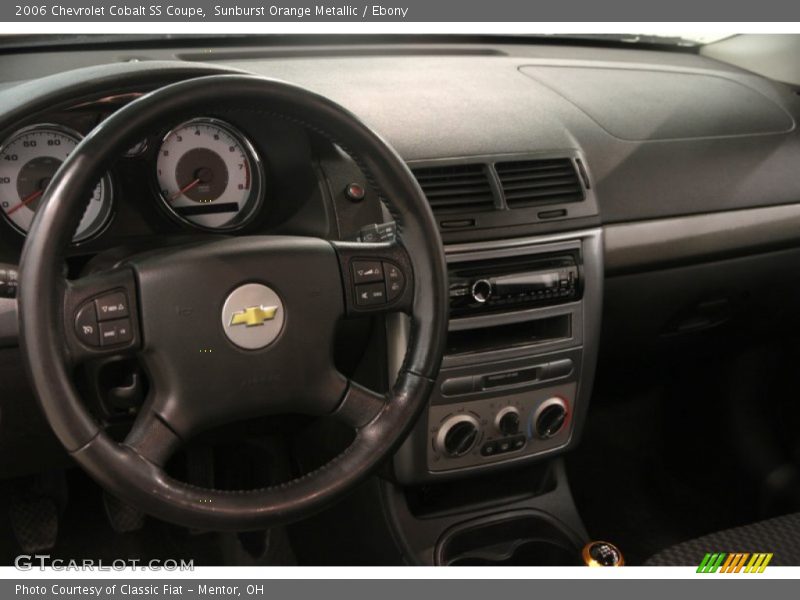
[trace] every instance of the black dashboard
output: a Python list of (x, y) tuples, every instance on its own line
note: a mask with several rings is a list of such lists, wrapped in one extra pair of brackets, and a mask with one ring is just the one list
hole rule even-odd
[[(446, 243), (633, 222), (792, 204), (800, 197), (800, 182), (793, 175), (800, 147), (795, 125), (800, 108), (800, 99), (792, 88), (702, 56), (687, 53), (540, 45), (466, 44), (412, 44), (313, 46), (281, 45), (279, 41), (269, 47), (128, 47), (6, 55), (0, 68), (4, 105), (10, 107), (37, 78), (74, 67), (131, 62), (179, 61), (188, 69), (203, 65), (222, 70), (235, 69), (297, 83), (336, 100), (381, 132), (413, 167), (480, 164), (489, 166), (489, 185), (498, 183), (491, 164), (501, 160), (575, 158), (584, 181), (586, 204), (573, 202), (562, 212), (548, 199), (546, 212), (510, 208), (495, 192), (494, 205), (499, 211), (448, 208), (442, 232)], [(313, 136), (255, 115), (222, 115), (251, 139), (263, 158), (269, 180), (271, 163), (284, 159), (310, 168)], [(100, 121), (110, 107), (92, 108), (90, 101), (147, 90), (116, 90), (98, 85), (98, 93), (89, 98), (76, 87), (76, 101), (85, 104), (83, 109), (25, 117), (26, 121), (72, 123), (81, 134)], [(153, 197), (152, 153), (143, 158), (123, 162), (119, 176), (136, 196)], [(269, 181), (270, 202), (297, 204), (309, 191), (281, 188), (293, 181)], [(124, 218), (125, 226), (175, 230), (174, 223), (150, 215)], [(272, 227), (291, 210), (285, 207), (261, 213), (252, 227)], [(154, 132), (148, 152), (156, 152), (163, 132)], [(630, 231), (610, 229), (612, 245)], [(116, 235), (118, 224), (106, 235)]]
[[(800, 212), (800, 135), (797, 131), (800, 97), (792, 87), (693, 53), (538, 44), (471, 43), (284, 45), (279, 40), (268, 46), (193, 47), (189, 44), (106, 47), (7, 54), (0, 63), (0, 139), (0, 157), (34, 125), (45, 124), (85, 135), (125, 102), (159, 86), (208, 73), (243, 72), (290, 81), (337, 101), (383, 135), (405, 160), (428, 197), (451, 263), (489, 270), (513, 255), (533, 264), (574, 259), (582, 291), (558, 304), (546, 301), (513, 317), (506, 312), (452, 319), (451, 354), (445, 358), (441, 393), (435, 394), (430, 417), (446, 423), (455, 402), (471, 406), (486, 423), (493, 418), (495, 389), (475, 387), (492, 375), (508, 376), (524, 364), (536, 365), (514, 391), (533, 389), (536, 393), (509, 396), (522, 413), (537, 417), (556, 389), (570, 418), (568, 429), (525, 450), (532, 455), (560, 450), (577, 439), (588, 402), (597, 357), (623, 350), (630, 353), (678, 332), (707, 298), (738, 302), (795, 259)], [(376, 234), (389, 219), (361, 171), (343, 150), (319, 132), (269, 113), (269, 106), (235, 111), (222, 107), (155, 130), (116, 162), (107, 175), (108, 210), (71, 249), (77, 262), (118, 246), (147, 247), (156, 237), (181, 239), (195, 235), (291, 234), (353, 240)], [(0, 171), (0, 203), (8, 203), (0, 220), (0, 262), (17, 264), (24, 239), (11, 211), (37, 193)], [(436, 431), (431, 442), (423, 424), (399, 454), (395, 467), (401, 481), (417, 482), (420, 472), (446, 477)], [(215, 165), (229, 153), (236, 159), (216, 168), (170, 162), (170, 151), (182, 157), (206, 151), (221, 138), (227, 140), (210, 160)], [(142, 71), (136, 89), (114, 87), (114, 73)], [(475, 455), (449, 463), (465, 470), (500, 458)], [(714, 272), (676, 284), (676, 270), (707, 267)], [(473, 343), (477, 329), (486, 333), (479, 360), (459, 348)], [(739, 258), (764, 254), (763, 268), (743, 273)], [(22, 110), (32, 89), (53, 104)], [(546, 379), (551, 364), (572, 364), (563, 378)], [(7, 366), (7, 379), (22, 379), (20, 365)], [(536, 337), (534, 345), (516, 343), (519, 335)], [(452, 396), (443, 384), (467, 387)], [(719, 325), (712, 315), (698, 329)], [(230, 186), (215, 187), (222, 172)], [(401, 359), (389, 353), (389, 371)], [(229, 192), (239, 199), (213, 202)], [(16, 394), (25, 395), (25, 385), (17, 382)], [(17, 195), (6, 200), (4, 186)]]

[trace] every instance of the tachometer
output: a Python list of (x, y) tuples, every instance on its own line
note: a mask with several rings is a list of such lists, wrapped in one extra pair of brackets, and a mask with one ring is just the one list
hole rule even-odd
[(158, 152), (157, 166), (157, 179), (162, 198), (168, 209), (180, 219), (202, 228), (221, 230), (236, 229), (246, 224), (254, 217), (262, 202), (262, 190), (263, 170), (259, 159), (251, 143), (232, 126), (216, 119), (198, 118), (180, 125), (166, 135)]
[[(76, 132), (62, 126), (50, 124), (40, 124), (18, 130), (0, 145), (0, 209), (7, 220), (23, 234), (29, 230), (42, 196), (51, 179), (62, 163), (80, 142), (81, 136)], [(111, 200), (112, 188), (110, 179), (107, 174), (93, 190), (73, 238), (73, 242), (80, 242), (97, 234), (108, 222), (111, 212)]]

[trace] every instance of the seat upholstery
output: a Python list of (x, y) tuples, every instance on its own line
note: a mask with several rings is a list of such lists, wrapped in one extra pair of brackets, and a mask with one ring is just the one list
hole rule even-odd
[(658, 553), (647, 561), (647, 566), (698, 566), (706, 553), (721, 552), (774, 553), (770, 564), (776, 566), (800, 566), (800, 513), (794, 513), (748, 525), (717, 532), (672, 546)]

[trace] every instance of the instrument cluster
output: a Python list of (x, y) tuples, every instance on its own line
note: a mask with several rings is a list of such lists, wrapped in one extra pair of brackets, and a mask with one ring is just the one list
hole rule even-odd
[[(234, 125), (218, 118), (197, 117), (177, 125), (160, 137), (144, 139), (126, 152), (123, 159), (148, 160), (146, 167), (148, 183), (165, 215), (186, 228), (229, 233), (245, 227), (263, 210), (266, 191), (264, 164), (253, 143)], [(24, 236), (29, 231), (43, 196), (54, 174), (84, 137), (77, 130), (62, 124), (43, 122), (21, 128), (0, 141), (0, 215), (11, 227)], [(105, 230), (115, 213), (115, 173), (106, 173), (88, 197), (85, 210), (73, 238), (73, 243), (78, 244), (97, 237)], [(157, 148), (149, 148), (155, 141)]]

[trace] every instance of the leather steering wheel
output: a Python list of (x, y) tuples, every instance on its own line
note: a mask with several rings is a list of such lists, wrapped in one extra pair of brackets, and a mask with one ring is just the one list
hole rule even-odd
[[(235, 74), (200, 77), (165, 86), (122, 107), (88, 135), (61, 166), (45, 193), (23, 249), (19, 286), (21, 347), (33, 386), (53, 431), (76, 462), (113, 495), (161, 519), (188, 526), (216, 530), (246, 530), (303, 517), (326, 506), (368, 476), (398, 447), (426, 404), (441, 362), (447, 326), (446, 268), (440, 236), (425, 197), (402, 159), (383, 139), (347, 110), (320, 95), (281, 81)], [(64, 255), (93, 184), (126, 149), (153, 130), (223, 107), (266, 113), (294, 121), (328, 137), (351, 155), (392, 212), (399, 228), (396, 243), (364, 244), (285, 236), (214, 237), (187, 245), (156, 249), (127, 258), (114, 267), (73, 280), (64, 278)], [(278, 413), (330, 415), (356, 430), (352, 445), (327, 464), (290, 482), (257, 490), (229, 491), (201, 488), (173, 479), (163, 466), (183, 442), (202, 431), (224, 423)], [(380, 395), (349, 380), (335, 368), (332, 355), (334, 327), (341, 318), (399, 311), (409, 314), (411, 323), (406, 357), (390, 393)], [(70, 374), (77, 363), (113, 355), (136, 356), (148, 374), (151, 390), (124, 442), (114, 441), (84, 406)], [(94, 300), (111, 294), (125, 294), (131, 324), (122, 341), (105, 346), (87, 344), (75, 328), (82, 309), (94, 310)], [(354, 262), (380, 262), (395, 284), (380, 304), (363, 304), (357, 296)]]

